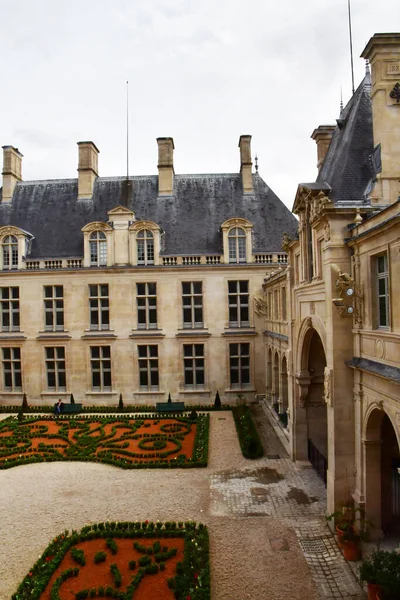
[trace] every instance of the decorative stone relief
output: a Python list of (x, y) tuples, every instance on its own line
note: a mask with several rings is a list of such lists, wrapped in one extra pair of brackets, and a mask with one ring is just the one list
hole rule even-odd
[(330, 406), (332, 406), (332, 376), (333, 374), (332, 369), (328, 368), (330, 367), (325, 367), (324, 372), (324, 390), (325, 402)]
[(324, 239), (326, 242), (330, 241), (331, 234), (331, 230), (329, 222), (326, 222), (324, 226)]
[(312, 323), (312, 319), (309, 315), (308, 317), (306, 317), (305, 321), (305, 325), (307, 329), (309, 329), (313, 327)]
[(310, 302), (309, 311), (311, 315), (314, 315), (315, 313), (315, 302), (313, 301)]
[(375, 341), (375, 347), (374, 349), (375, 357), (383, 359), (385, 356), (385, 342), (382, 340), (378, 339), (376, 340)]

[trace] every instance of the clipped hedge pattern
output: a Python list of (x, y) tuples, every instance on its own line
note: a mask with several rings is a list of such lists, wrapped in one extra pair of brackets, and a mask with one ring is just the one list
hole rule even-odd
[[(25, 419), (21, 421), (12, 416), (0, 422), (0, 469), (31, 463), (68, 460), (105, 463), (123, 468), (136, 468), (207, 467), (208, 456), (209, 415), (198, 415), (196, 421), (181, 416), (177, 417), (154, 415), (124, 417), (93, 417), (89, 416), (69, 417), (61, 417), (55, 421), (46, 417)], [(184, 438), (195, 425), (196, 427), (192, 456), (188, 457), (180, 452)], [(160, 425), (160, 433), (146, 433), (146, 427), (150, 426), (150, 421)], [(55, 434), (48, 433), (47, 421), (60, 427)], [(128, 450), (131, 440), (139, 440), (137, 451)], [(34, 448), (33, 443), (35, 438), (45, 439), (47, 443), (41, 442)], [(111, 425), (111, 433), (106, 434), (105, 425)], [(125, 430), (121, 436), (115, 437), (119, 428)], [(95, 422), (95, 428), (90, 427)]]
[(263, 446), (250, 411), (247, 406), (239, 406), (232, 408), (232, 411), (236, 427), (243, 456), (250, 459), (255, 459), (264, 456)]
[[(53, 574), (61, 566), (66, 555), (79, 543), (90, 540), (105, 539), (112, 539), (117, 547), (119, 538), (134, 539), (133, 548), (142, 555), (137, 564), (126, 556), (110, 556), (112, 563), (97, 563), (93, 570), (103, 568), (111, 571), (114, 585), (86, 588), (75, 592), (75, 600), (89, 598), (110, 597), (122, 600), (132, 600), (135, 591), (143, 577), (157, 574), (162, 577), (166, 561), (177, 554), (168, 545), (168, 540), (175, 538), (184, 538), (184, 561), (176, 564), (176, 572), (174, 577), (168, 579), (168, 587), (172, 589), (177, 600), (210, 600), (210, 578), (208, 530), (206, 526), (192, 522), (174, 522), (158, 523), (146, 522), (111, 522), (88, 525), (80, 531), (65, 532), (53, 540), (23, 580), (16, 593), (12, 596), (12, 600), (39, 600), (42, 593), (49, 590), (51, 600), (60, 600), (60, 588), (70, 577), (79, 578), (79, 573), (85, 566), (64, 570), (53, 583), (50, 591), (48, 587)], [(122, 582), (117, 560), (127, 561), (132, 571), (131, 582), (122, 589)], [(139, 539), (155, 540), (150, 547), (140, 544)], [(64, 585), (64, 592), (69, 590)]]

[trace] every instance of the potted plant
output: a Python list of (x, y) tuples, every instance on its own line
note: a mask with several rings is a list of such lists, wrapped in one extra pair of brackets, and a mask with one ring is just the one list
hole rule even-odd
[(381, 550), (374, 550), (371, 555), (364, 559), (360, 567), (359, 574), (361, 583), (366, 582), (368, 590), (368, 600), (376, 600), (377, 594), (382, 588), (382, 582), (384, 582), (387, 559), (388, 552)]
[(382, 574), (380, 578), (382, 590), (377, 592), (377, 600), (398, 600), (400, 597), (400, 553), (393, 551), (386, 551), (385, 565)]
[[(325, 518), (329, 521), (334, 520), (336, 533), (339, 547), (342, 551), (345, 559), (349, 561), (356, 561), (360, 559), (361, 555), (361, 540), (368, 538), (369, 527), (372, 525), (364, 519), (364, 510), (358, 506), (356, 509), (346, 504), (342, 509), (331, 514)], [(359, 515), (359, 519), (361, 527), (360, 531), (356, 531), (355, 524), (357, 512)]]

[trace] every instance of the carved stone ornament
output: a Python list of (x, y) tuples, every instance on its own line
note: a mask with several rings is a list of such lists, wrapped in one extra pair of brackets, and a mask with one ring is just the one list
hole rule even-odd
[(390, 98), (396, 100), (397, 103), (400, 103), (400, 84), (398, 83), (396, 83), (393, 89), (390, 93)]
[(0, 237), (2, 237), (6, 235), (10, 235), (19, 236), (24, 235), (22, 231), (18, 228), (14, 226), (3, 226), (5, 227), (0, 227)]
[(332, 369), (325, 367), (324, 372), (324, 390), (325, 402), (330, 406), (332, 406)]
[(315, 302), (313, 301), (311, 301), (309, 307), (309, 311), (311, 315), (314, 315), (315, 313)]
[(281, 246), (283, 251), (288, 252), (290, 243), (294, 240), (289, 236), (287, 232), (284, 232), (282, 236), (282, 241)]
[(260, 297), (255, 297), (253, 298), (254, 304), (254, 311), (257, 315), (261, 316), (267, 316), (267, 302)]
[(305, 325), (306, 329), (309, 329), (313, 327), (312, 320), (313, 319), (309, 316), (307, 317), (306, 317), (305, 321)]
[(102, 222), (93, 222), (88, 224), (81, 229), (83, 230), (81, 231), (90, 233), (94, 231), (112, 231), (112, 227), (106, 223)]
[(142, 230), (159, 231), (161, 227), (154, 222), (149, 220), (142, 220), (140, 221), (135, 221), (129, 228), (130, 231), (137, 231), (137, 232)]
[(331, 234), (331, 230), (329, 222), (327, 221), (324, 226), (324, 239), (326, 242), (330, 241)]

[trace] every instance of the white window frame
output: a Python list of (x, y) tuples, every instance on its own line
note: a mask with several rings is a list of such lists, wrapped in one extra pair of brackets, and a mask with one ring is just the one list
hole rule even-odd
[[(157, 316), (157, 284), (154, 282), (145, 283), (141, 282), (136, 282), (137, 300), (137, 329), (158, 329)], [(154, 286), (154, 293), (153, 290), (150, 286)], [(140, 292), (144, 291), (144, 293)]]
[[(203, 286), (201, 281), (184, 281), (182, 284), (182, 310), (183, 328), (187, 329), (204, 328), (203, 303)], [(196, 320), (196, 315), (200, 312), (201, 314), (201, 320)], [(189, 313), (190, 319), (186, 318)]]
[[(183, 351), (184, 389), (189, 390), (205, 390), (205, 345), (202, 343), (189, 343), (183, 345)], [(189, 377), (192, 381), (191, 383), (187, 381)]]
[(19, 252), (18, 245), (18, 239), (13, 235), (5, 235), (2, 241), (2, 270), (13, 270), (18, 269)]
[[(46, 382), (47, 390), (58, 392), (63, 392), (67, 390), (66, 379), (66, 373), (65, 346), (54, 346), (52, 347), (45, 347)], [(53, 374), (55, 386), (50, 386), (49, 377)]]
[[(228, 280), (228, 298), (229, 320), (229, 327), (237, 328), (250, 326), (250, 311), (249, 302), (250, 298), (249, 293), (249, 280)], [(231, 319), (231, 310), (236, 309), (236, 319)], [(242, 318), (242, 312), (247, 310), (247, 319)], [(242, 291), (243, 284), (246, 284), (246, 291)], [(235, 291), (232, 290), (233, 286), (237, 287)]]
[(228, 232), (228, 241), (229, 263), (247, 263), (247, 251), (246, 247), (247, 243), (247, 237), (245, 229), (241, 227), (232, 227)]
[[(22, 391), (22, 372), (21, 349), (20, 347), (3, 347), (1, 356), (2, 360), (3, 382), (3, 387), (4, 391), (14, 392), (18, 392)], [(7, 385), (6, 380), (6, 373), (9, 373), (11, 380), (11, 385)], [(9, 352), (9, 357), (4, 356)], [(17, 385), (19, 379), (20, 385)]]
[(89, 244), (90, 266), (107, 266), (107, 237), (104, 231), (97, 230), (90, 233), (89, 238)]
[(154, 236), (153, 232), (148, 229), (143, 229), (138, 231), (136, 236), (137, 248), (137, 265), (153, 265), (155, 261), (154, 259), (155, 253), (155, 249)]
[[(159, 369), (158, 344), (149, 344), (147, 345), (138, 345), (137, 349), (138, 353), (138, 362), (139, 384), (140, 391), (159, 391)], [(156, 373), (157, 380), (157, 384), (152, 384), (152, 374)], [(142, 373), (145, 377), (148, 383), (142, 383), (141, 378)]]
[[(45, 331), (64, 331), (64, 302), (63, 285), (43, 285), (44, 303), (44, 325)], [(47, 323), (48, 319), (52, 323)], [(45, 294), (50, 293), (50, 296)], [(57, 321), (63, 321), (60, 323)]]
[[(19, 291), (19, 287), (0, 287), (0, 302), (1, 324), (1, 331), (20, 331), (20, 312)], [(8, 325), (4, 324), (6, 315), (8, 318)], [(5, 292), (7, 289), (7, 295)]]
[[(101, 392), (112, 391), (112, 380), (111, 357), (111, 346), (90, 346), (90, 356), (91, 378), (91, 385), (92, 391)], [(99, 377), (99, 385), (94, 385), (94, 378), (97, 373)], [(106, 385), (105, 378), (109, 372), (109, 385)], [(93, 355), (98, 351), (98, 357)]]
[[(390, 327), (390, 304), (389, 271), (389, 265), (387, 252), (374, 256), (375, 264), (376, 296), (376, 324), (378, 329), (388, 330)], [(386, 324), (381, 324), (381, 302), (384, 306)], [(383, 259), (383, 270), (380, 271), (380, 259)], [(380, 290), (382, 282), (384, 287), (384, 291)]]
[(109, 288), (108, 284), (89, 284), (89, 326), (90, 330), (110, 330), (110, 317)]
[[(249, 342), (233, 342), (229, 344), (229, 375), (230, 389), (234, 390), (239, 389), (247, 389), (251, 388), (251, 350)], [(233, 382), (232, 372), (237, 372), (237, 382)], [(237, 346), (237, 352), (234, 353), (235, 346)], [(234, 360), (238, 364), (232, 364)], [(245, 365), (246, 361), (249, 362), (247, 366)], [(244, 376), (247, 371), (248, 377)], [(248, 378), (248, 382), (244, 380)]]

